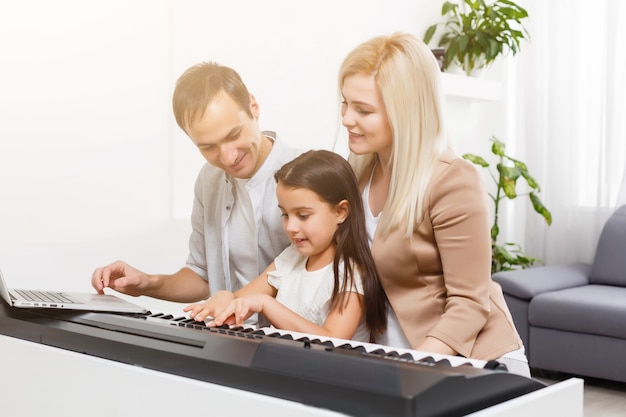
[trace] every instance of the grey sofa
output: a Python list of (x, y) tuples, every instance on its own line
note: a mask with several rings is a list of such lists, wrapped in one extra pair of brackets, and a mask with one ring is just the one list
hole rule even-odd
[(493, 279), (501, 285), (516, 326), (524, 342), (531, 368), (610, 380), (626, 382), (626, 205), (616, 210), (604, 225), (598, 243), (593, 263), (576, 263), (565, 265), (540, 266), (514, 271), (500, 272), (493, 275)]

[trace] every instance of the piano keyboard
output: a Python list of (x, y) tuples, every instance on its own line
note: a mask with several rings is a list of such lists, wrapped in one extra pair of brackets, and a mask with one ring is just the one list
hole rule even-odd
[(185, 377), (335, 411), (357, 417), (385, 416), (402, 417), (423, 417), (462, 416), (546, 387), (541, 382), (508, 372), (496, 361), (483, 361), (392, 347), (267, 328), (223, 326), (212, 328), (188, 318), (164, 314), (120, 314), (38, 309), (16, 309), (0, 302), (0, 334)]
[(336, 338), (323, 337), (290, 331), (281, 330), (273, 328), (260, 328), (259, 330), (268, 335), (277, 333), (283, 336), (293, 337), (296, 340), (307, 338), (319, 341), (319, 343), (324, 344), (330, 343), (333, 347), (340, 348), (347, 348), (359, 350), (372, 354), (380, 355), (393, 358), (400, 360), (424, 363), (429, 363), (448, 364), (455, 367), (460, 366), (469, 365), (480, 368), (484, 368), (488, 363), (487, 361), (472, 359), (456, 356), (447, 355), (402, 348), (392, 347), (378, 344), (361, 342)]
[(160, 322), (175, 326), (218, 332), (225, 332), (252, 333), (266, 337), (275, 337), (325, 345), (336, 348), (352, 349), (373, 355), (377, 355), (395, 359), (399, 361), (414, 362), (422, 364), (430, 364), (447, 365), (455, 367), (460, 366), (472, 366), (478, 368), (498, 369), (505, 370), (505, 365), (492, 361), (487, 361), (434, 353), (394, 347), (372, 343), (361, 342), (344, 339), (326, 337), (268, 327), (257, 328), (250, 325), (236, 327), (232, 326), (209, 327), (202, 323), (183, 316), (175, 318), (172, 314), (154, 313), (149, 312), (139, 316), (150, 321)]

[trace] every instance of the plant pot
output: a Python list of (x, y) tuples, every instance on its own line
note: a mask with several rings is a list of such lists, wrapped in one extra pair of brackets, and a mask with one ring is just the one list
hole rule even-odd
[(468, 74), (465, 69), (454, 62), (451, 62), (448, 66), (444, 72), (460, 75), (473, 77), (477, 78), (481, 78), (484, 74), (484, 67), (474, 69)]

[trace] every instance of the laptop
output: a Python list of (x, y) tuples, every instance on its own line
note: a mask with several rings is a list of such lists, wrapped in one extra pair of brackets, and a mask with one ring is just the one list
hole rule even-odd
[(21, 308), (35, 308), (58, 309), (83, 310), (103, 312), (136, 313), (143, 313), (148, 310), (116, 296), (105, 294), (68, 292), (37, 290), (17, 289), (12, 289), (8, 288), (0, 269), (0, 296), (11, 306)]

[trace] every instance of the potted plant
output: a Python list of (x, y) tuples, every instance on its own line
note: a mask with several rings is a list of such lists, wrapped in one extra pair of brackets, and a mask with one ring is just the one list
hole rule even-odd
[(468, 153), (464, 154), (463, 158), (475, 164), (488, 169), (491, 177), (496, 185), (496, 193), (489, 195), (494, 203), (494, 222), (491, 228), (492, 254), (492, 274), (496, 272), (529, 267), (541, 261), (539, 259), (529, 256), (523, 252), (520, 245), (512, 242), (499, 243), (498, 238), (500, 231), (498, 223), (500, 204), (503, 199), (514, 199), (519, 196), (516, 189), (518, 179), (523, 178), (531, 191), (523, 195), (528, 195), (534, 210), (544, 218), (549, 227), (552, 222), (552, 217), (550, 212), (543, 204), (537, 194), (540, 190), (540, 186), (529, 173), (526, 164), (505, 154), (505, 144), (493, 136), (489, 139), (492, 143), (491, 152), (499, 158), (496, 167), (497, 175), (491, 170), (488, 162), (480, 156)]
[(464, 0), (459, 4), (447, 1), (442, 5), (441, 16), (446, 17), (444, 21), (430, 26), (425, 32), (424, 39), (426, 45), (430, 42), (440, 26), (444, 26), (438, 45), (445, 48), (445, 70), (453, 63), (462, 68), (467, 75), (471, 75), (475, 70), (488, 66), (499, 56), (510, 51), (514, 55), (519, 52), (522, 40), (529, 40), (530, 36), (521, 22), (528, 17), (527, 11), (512, 1), (508, 0), (497, 0), (489, 4), (484, 0)]

